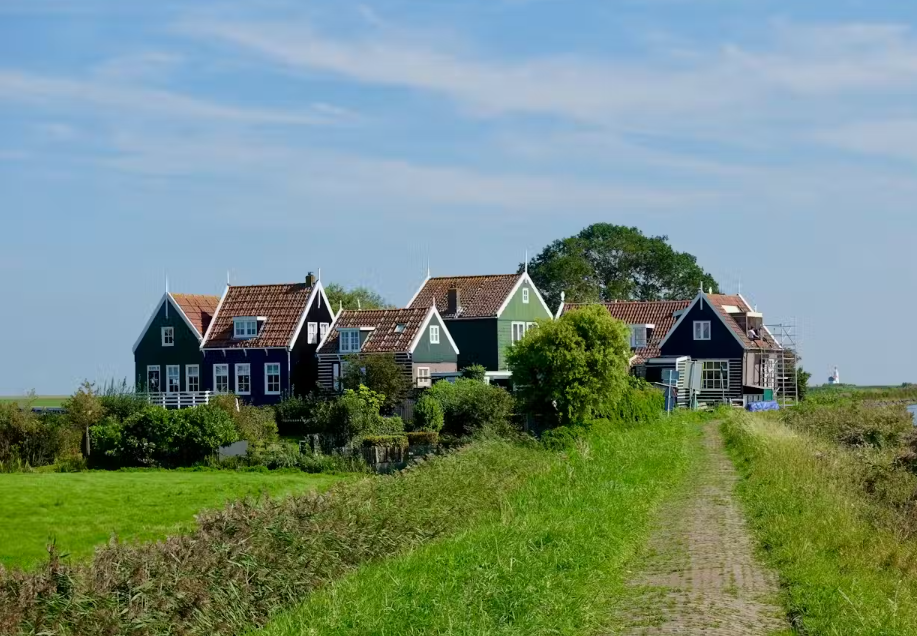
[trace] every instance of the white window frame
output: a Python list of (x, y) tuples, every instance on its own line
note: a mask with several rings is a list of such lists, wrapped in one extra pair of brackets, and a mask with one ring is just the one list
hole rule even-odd
[(332, 362), (332, 386), (334, 391), (339, 391), (341, 387), (341, 362)]
[(307, 344), (316, 344), (318, 341), (318, 322), (307, 322)]
[[(711, 341), (711, 321), (693, 321), (694, 337), (694, 341)], [(704, 332), (706, 328), (706, 335)]]
[(431, 344), (440, 344), (440, 330), (439, 326), (435, 325), (431, 325), (429, 328), (429, 339)]
[[(176, 393), (181, 392), (181, 365), (166, 365), (166, 393)], [(173, 370), (175, 373), (174, 377), (175, 381), (175, 389), (172, 388)]]
[[(213, 390), (215, 394), (225, 393), (229, 393), (230, 389), (230, 382), (229, 365), (225, 363), (220, 364), (215, 364), (213, 368)], [(220, 390), (220, 384), (218, 378), (224, 375), (226, 379), (225, 384), (225, 390)], [(223, 374), (219, 372), (223, 370)]]
[[(342, 353), (358, 353), (360, 350), (360, 333), (358, 329), (341, 329), (339, 332), (339, 351)], [(354, 343), (353, 334), (356, 334), (356, 339)], [(355, 343), (357, 348), (352, 348)]]
[(537, 327), (537, 323), (535, 322), (527, 322), (526, 325), (526, 333), (527, 335), (528, 331), (533, 329)]
[[(146, 386), (147, 392), (152, 393), (156, 393), (161, 392), (162, 388), (161, 381), (161, 365), (147, 365), (147, 371)], [(150, 376), (150, 372), (155, 370), (156, 374), (156, 389), (155, 391), (151, 389)]]
[[(281, 367), (280, 363), (272, 362), (264, 363), (265, 388), (264, 395), (280, 395), (282, 386), (281, 381)], [(270, 379), (271, 375), (276, 375), (276, 390), (271, 390), (271, 381)], [(276, 374), (270, 373), (269, 368), (272, 367), (276, 367)]]
[(535, 327), (535, 323), (529, 323), (518, 321), (511, 322), (511, 342), (514, 343), (521, 341), (525, 336), (529, 328)]
[(234, 317), (233, 320), (234, 326), (233, 337), (236, 339), (250, 339), (258, 337), (258, 322), (257, 317)]
[[(250, 395), (252, 386), (251, 365), (250, 363), (235, 363), (234, 368), (235, 376), (234, 380), (235, 392), (236, 395)], [(246, 391), (241, 390), (240, 385), (240, 377), (248, 377), (248, 390)], [(243, 369), (246, 373), (242, 373)]]
[(323, 341), (326, 337), (328, 333), (330, 327), (330, 323), (322, 322), (319, 329), (319, 338)]
[[(730, 375), (730, 365), (728, 360), (702, 360), (701, 390), (706, 391), (726, 391), (729, 389)], [(720, 377), (716, 376), (725, 369), (725, 374)]]
[(525, 304), (529, 304), (529, 290), (527, 287), (523, 287), (522, 292), (522, 302)]
[(174, 327), (171, 326), (161, 327), (161, 343), (163, 347), (170, 347), (174, 346), (175, 336)]
[[(185, 370), (186, 388), (186, 392), (198, 392), (201, 390), (200, 377), (200, 365), (195, 364), (193, 365), (186, 365)], [(196, 380), (197, 387), (193, 388), (192, 389), (191, 382), (192, 378)]]
[(417, 367), (416, 382), (416, 386), (419, 388), (424, 388), (432, 386), (432, 382), (430, 372), (431, 371), (430, 367)]
[[(631, 348), (643, 348), (647, 346), (647, 334), (648, 330), (646, 325), (631, 325)], [(642, 333), (642, 338), (639, 337)]]

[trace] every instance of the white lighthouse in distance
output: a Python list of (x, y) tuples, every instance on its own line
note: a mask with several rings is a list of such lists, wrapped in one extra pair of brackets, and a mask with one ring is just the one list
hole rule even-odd
[(828, 385), (836, 385), (840, 384), (840, 379), (838, 367), (835, 366), (833, 374), (829, 376), (828, 381)]

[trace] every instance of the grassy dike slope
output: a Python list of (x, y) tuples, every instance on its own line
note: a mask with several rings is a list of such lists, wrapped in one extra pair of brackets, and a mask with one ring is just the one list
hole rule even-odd
[(871, 521), (883, 516), (865, 496), (857, 477), (861, 472), (849, 451), (789, 429), (777, 418), (746, 414), (733, 416), (724, 426), (728, 447), (744, 479), (739, 491), (767, 561), (780, 575), (786, 609), (798, 632), (812, 635), (917, 634), (917, 542), (902, 539), (886, 526)]
[(628, 429), (599, 428), (568, 452), (552, 454), (550, 469), (534, 475), (496, 511), (482, 515), (460, 533), (436, 541), (410, 553), (363, 567), (315, 593), (300, 607), (277, 616), (259, 636), (356, 634), (499, 634), (527, 636), (539, 634), (589, 634), (600, 628), (609, 628), (615, 603), (625, 597), (626, 564), (646, 538), (650, 517), (659, 501), (680, 483), (701, 451), (697, 428), (679, 417)]

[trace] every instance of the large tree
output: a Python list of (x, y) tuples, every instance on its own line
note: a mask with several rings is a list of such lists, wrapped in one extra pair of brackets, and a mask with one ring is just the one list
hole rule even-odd
[(341, 304), (343, 304), (344, 309), (377, 309), (392, 308), (393, 306), (387, 303), (381, 295), (374, 291), (362, 286), (348, 289), (337, 283), (332, 283), (325, 287), (325, 291), (332, 308), (336, 311)]
[(719, 286), (712, 276), (701, 268), (692, 254), (674, 251), (666, 236), (647, 237), (638, 229), (604, 223), (598, 223), (585, 228), (575, 236), (554, 241), (528, 263), (528, 270), (542, 294), (552, 304), (559, 302), (561, 292), (565, 292), (567, 302), (593, 302), (607, 300), (643, 300), (688, 299), (696, 295), (700, 285), (718, 292)]

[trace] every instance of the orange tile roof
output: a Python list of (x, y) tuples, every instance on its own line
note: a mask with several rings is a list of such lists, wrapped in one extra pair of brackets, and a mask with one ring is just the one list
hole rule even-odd
[[(471, 318), (494, 317), (523, 274), (502, 275), (440, 277), (428, 279), (421, 290), (412, 302), (409, 308), (427, 308), (431, 306), (435, 297), (437, 309), (443, 318)], [(456, 287), (460, 294), (460, 311), (453, 314), (448, 313), (448, 290)]]
[[(361, 353), (399, 353), (409, 351), (412, 343), (423, 324), (430, 307), (417, 307), (419, 308), (374, 310), (344, 310), (335, 322), (334, 328), (320, 349), (319, 354), (338, 354), (339, 329), (371, 329), (371, 332), (361, 347)], [(401, 332), (396, 329), (397, 325), (405, 325)]]
[[(306, 308), (312, 288), (303, 283), (244, 286), (230, 286), (220, 306), (208, 337), (204, 344), (205, 348), (241, 348), (286, 347), (290, 345), (301, 317)], [(246, 340), (234, 339), (234, 317), (267, 317), (257, 337)]]
[(171, 293), (171, 297), (181, 309), (191, 323), (198, 331), (201, 338), (204, 335), (215, 313), (220, 300), (219, 296), (191, 294), (181, 294)]
[(754, 310), (738, 295), (706, 294), (707, 301), (720, 313), (728, 327), (733, 330), (746, 349), (778, 349), (782, 348), (774, 340), (767, 331), (762, 328), (759, 339), (752, 341), (742, 327), (724, 307), (729, 306), (737, 307), (742, 312), (750, 312)]
[[(647, 342), (647, 346), (635, 349), (633, 353), (638, 357), (634, 364), (639, 364), (646, 360), (660, 355), (659, 345), (677, 321), (674, 312), (683, 310), (690, 306), (692, 300), (679, 300), (677, 301), (615, 301), (602, 303), (613, 317), (630, 325), (650, 324), (654, 325), (654, 329)], [(569, 303), (564, 305), (563, 313), (584, 306), (584, 304)]]

